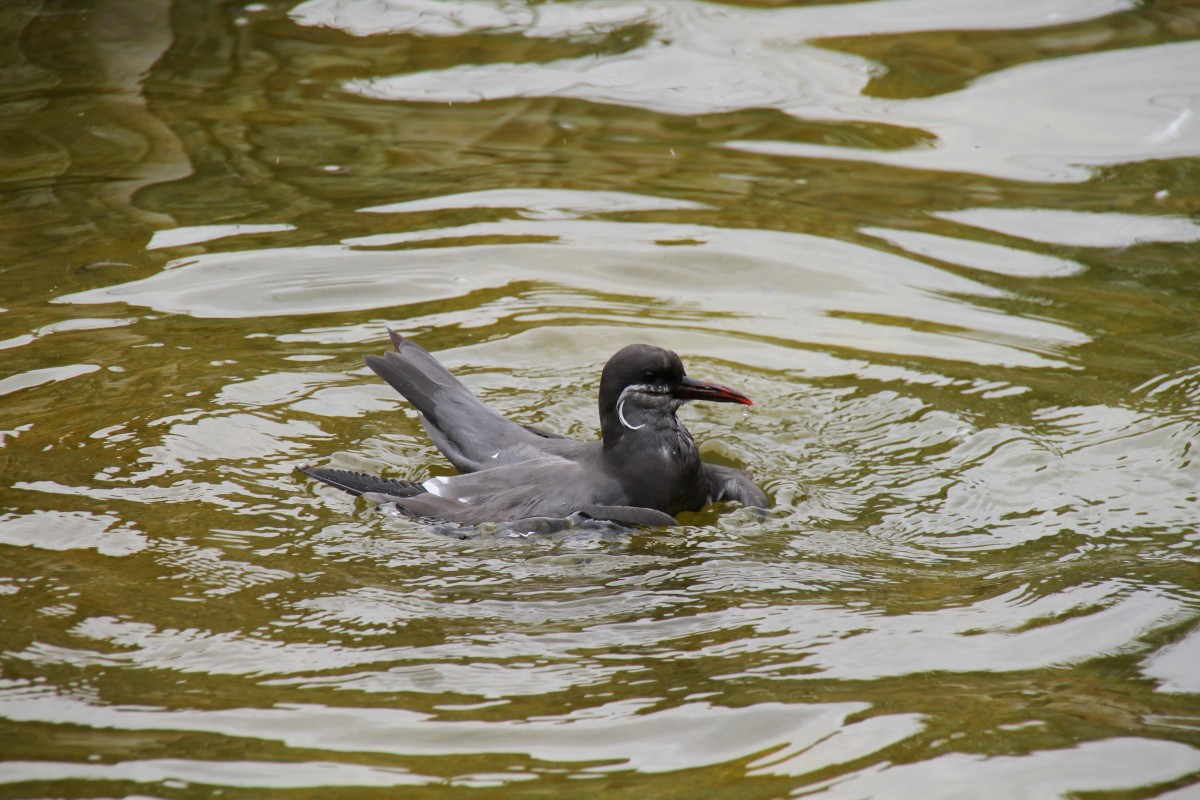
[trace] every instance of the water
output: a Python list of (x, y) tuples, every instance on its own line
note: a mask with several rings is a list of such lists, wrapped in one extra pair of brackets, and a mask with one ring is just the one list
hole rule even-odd
[[(1200, 797), (1200, 624), (1198, 243), (1200, 238), (1200, 4), (1091, 0), (715, 5), (682, 0), (614, 2), (93, 2), (18, 2), (1, 9), (0, 196), (0, 797), (443, 797), (473, 786), (491, 796), (930, 798)], [(678, 350), (693, 375), (745, 390), (756, 406), (695, 405), (683, 413), (707, 458), (752, 469), (777, 504), (769, 519), (729, 506), (682, 516), (679, 529), (515, 537), (490, 529), (466, 539), (374, 511), (292, 473), (305, 460), (417, 479), (450, 473), (408, 409), (361, 364), (362, 353), (384, 351), (390, 324), (436, 353), (494, 407), (525, 423), (592, 438), (599, 366), (622, 344), (644, 340)]]

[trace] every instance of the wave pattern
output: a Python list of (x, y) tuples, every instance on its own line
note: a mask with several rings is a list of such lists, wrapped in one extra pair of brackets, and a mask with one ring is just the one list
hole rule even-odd
[[(1189, 3), (898, 0), (783, 6), (680, 0), (578, 0), (566, 3), (313, 0), (233, 6), (115, 0), (86, 13), (13, 10), (0, 16), (16, 44), (0, 85), (9, 108), (0, 181), (0, 345), (8, 367), (0, 383), (0, 796), (433, 796), (479, 787), (500, 796), (774, 797), (1192, 797), (1198, 778), (1200, 486), (1195, 271), (1199, 12)], [(623, 343), (646, 340), (680, 351), (692, 375), (738, 386), (757, 401), (752, 410), (690, 407), (683, 412), (707, 459), (749, 467), (776, 503), (770, 515), (724, 506), (682, 516), (678, 529), (518, 536), (484, 526), (467, 532), (384, 515), (296, 478), (292, 467), (307, 461), (419, 480), (449, 472), (415, 416), (360, 360), (384, 348), (388, 325), (414, 336), (503, 414), (568, 435), (595, 437), (598, 368)]]

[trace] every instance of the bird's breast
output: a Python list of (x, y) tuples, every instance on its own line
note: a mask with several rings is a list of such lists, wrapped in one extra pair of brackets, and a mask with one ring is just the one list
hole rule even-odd
[(661, 428), (656, 431), (637, 431), (641, 436), (620, 454), (618, 461), (614, 465), (625, 495), (622, 504), (656, 509), (672, 515), (684, 510), (695, 510), (703, 505), (708, 495), (700, 457), (693, 440), (686, 429), (678, 428)]

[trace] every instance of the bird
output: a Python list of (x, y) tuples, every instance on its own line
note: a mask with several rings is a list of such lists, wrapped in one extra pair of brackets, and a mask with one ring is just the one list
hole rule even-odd
[(693, 437), (675, 415), (683, 403), (694, 400), (753, 405), (751, 398), (729, 387), (689, 378), (677, 353), (647, 344), (630, 344), (611, 356), (602, 370), (599, 391), (600, 441), (584, 442), (512, 421), (485, 404), (431, 354), (411, 340), (390, 329), (393, 351), (363, 356), (368, 366), (412, 404), (432, 442), (461, 474), (435, 477), (421, 482), (384, 478), (352, 471), (304, 465), (297, 467), (304, 474), (380, 505), (390, 504), (406, 515), (427, 520), (472, 525), (543, 520), (595, 520), (637, 527), (674, 526), (677, 513), (699, 510), (711, 502), (732, 501), (765, 511), (772, 503), (746, 471), (702, 461)]

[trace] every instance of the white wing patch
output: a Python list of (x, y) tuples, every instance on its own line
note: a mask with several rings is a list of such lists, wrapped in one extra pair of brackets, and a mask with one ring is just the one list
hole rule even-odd
[(439, 497), (447, 497), (462, 503), (464, 501), (460, 498), (452, 496), (444, 490), (449, 482), (449, 478), (442, 476), (429, 479), (421, 484), (427, 493)]
[(422, 483), (422, 488), (428, 493), (439, 497), (443, 496), (441, 488), (446, 482), (446, 478), (442, 477), (434, 477)]

